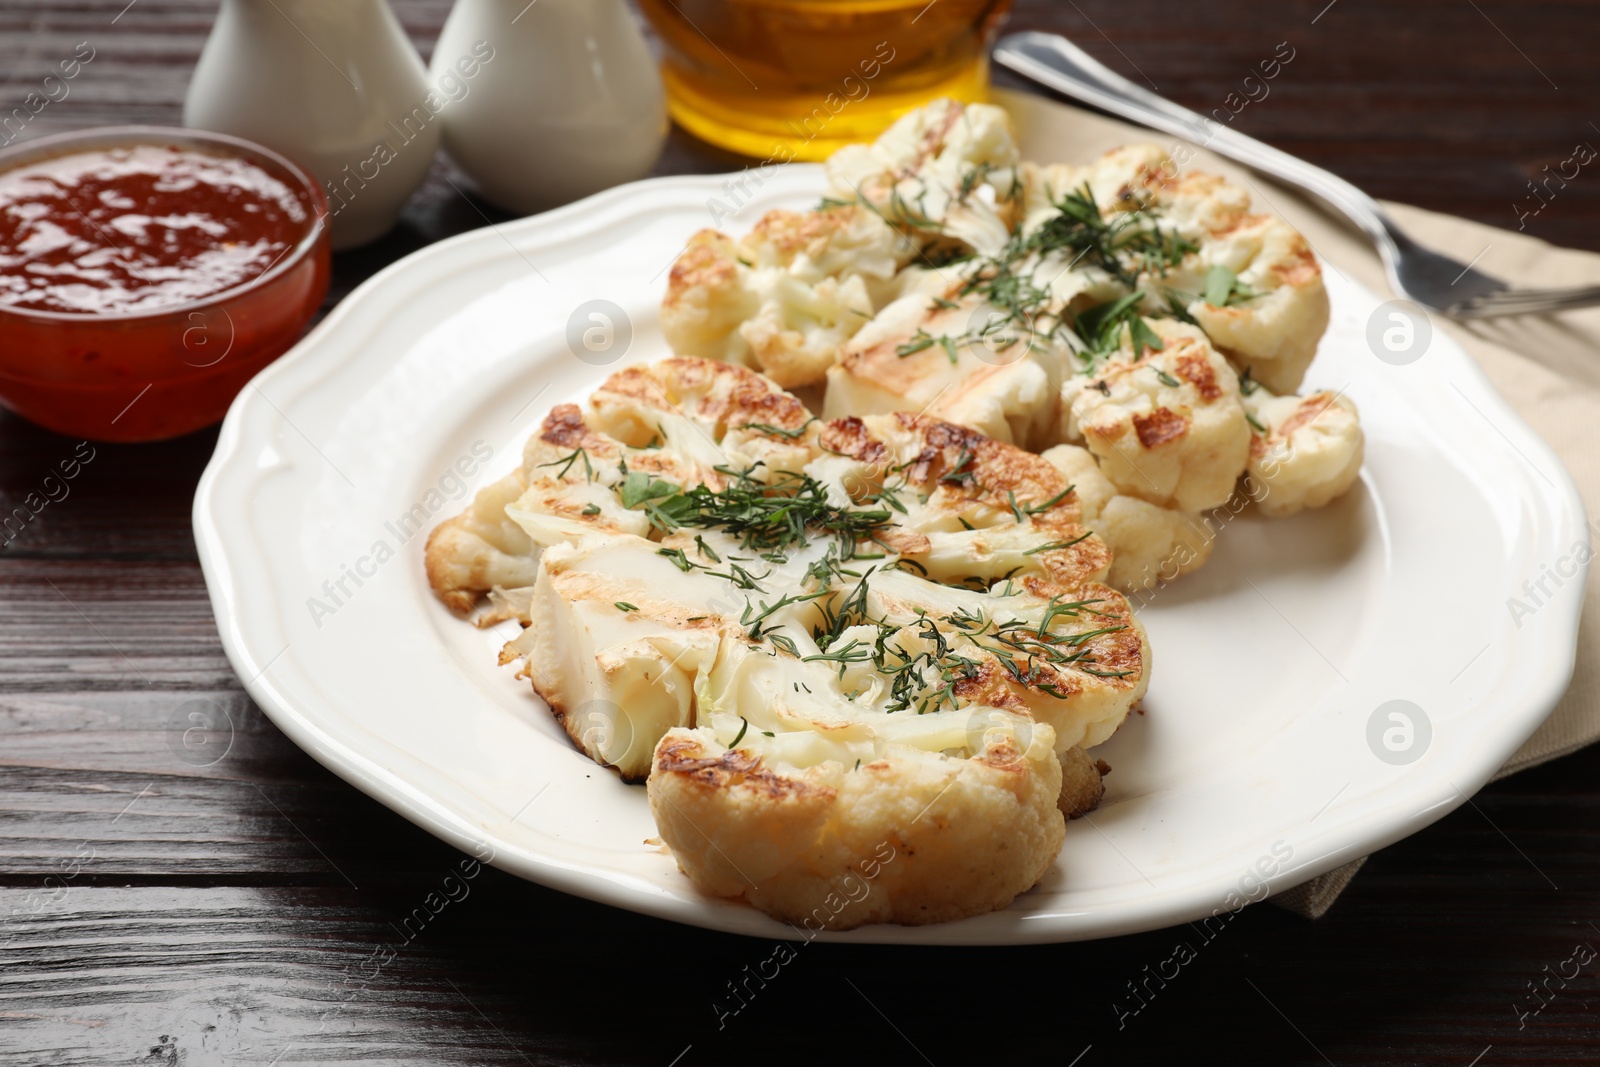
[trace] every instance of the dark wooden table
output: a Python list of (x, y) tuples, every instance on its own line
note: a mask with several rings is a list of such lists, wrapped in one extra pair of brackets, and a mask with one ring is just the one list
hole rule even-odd
[[(1113, 1005), (1194, 932), (1185, 927), (1106, 942), (1004, 951), (812, 946), (721, 1029), (712, 1003), (772, 946), (674, 926), (565, 897), (490, 870), (410, 941), (399, 927), (461, 857), (328, 773), (284, 738), (244, 697), (220, 647), (190, 534), (190, 494), (215, 442), (212, 431), (162, 445), (102, 448), (70, 488), (0, 551), (0, 1064), (466, 1063), (967, 1062), (1130, 1063), (1543, 1064), (1600, 1062), (1600, 960), (1561, 982), (1576, 945), (1600, 943), (1600, 754), (1591, 750), (1488, 788), (1474, 803), (1374, 858), (1328, 917), (1311, 923), (1266, 906), (1249, 909), (1121, 1026)], [(1243, 129), (1340, 172), (1375, 193), (1511, 227), (1527, 181), (1599, 134), (1596, 7), (1576, 2), (1244, 0), (1183, 5), (1151, 0), (1020, 0), (1011, 26), (1062, 29), (1114, 67), (1209, 111), (1281, 40), (1299, 50), (1294, 64), (1237, 121)], [(51, 65), (85, 39), (98, 51), (67, 99), (41, 112), (26, 134), (117, 122), (177, 123), (182, 91), (217, 5), (200, 0), (0, 0), (0, 111), (10, 111)], [(378, 268), (427, 242), (482, 224), (478, 212), (450, 189), (443, 160), (394, 235), (336, 261), (335, 299)], [(0, 413), (0, 496), (8, 513), (73, 445)], [(1528, 227), (1560, 243), (1600, 250), (1600, 177), (1583, 172)], [(203, 767), (180, 743), (196, 700), (227, 709), (235, 734), (226, 757)], [(675, 134), (661, 172), (725, 170), (739, 162)], [(425, 55), (448, 7), (443, 0), (394, 0)]]

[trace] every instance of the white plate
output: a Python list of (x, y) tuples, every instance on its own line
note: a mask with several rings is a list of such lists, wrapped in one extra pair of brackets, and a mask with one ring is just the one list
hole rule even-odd
[[(428, 592), (420, 560), (425, 531), (517, 462), (521, 445), (553, 403), (580, 398), (614, 368), (579, 361), (566, 344), (569, 315), (587, 300), (608, 299), (626, 309), (635, 330), (625, 362), (666, 355), (655, 314), (669, 264), (690, 233), (709, 224), (712, 198), (741, 209), (728, 228), (746, 227), (767, 208), (813, 206), (823, 183), (818, 167), (791, 167), (733, 186), (720, 177), (661, 179), (619, 188), (549, 214), (445, 240), (394, 264), (352, 294), (293, 352), (265, 370), (232, 406), (195, 501), (196, 536), (226, 651), (257, 704), (299, 745), (353, 784), (459, 848), (492, 849), (496, 866), (575, 895), (682, 922), (753, 935), (792, 937), (795, 931), (749, 908), (700, 896), (658, 847), (644, 794), (577, 753), (528, 687), (494, 664), (504, 632), (477, 631), (452, 617)], [(1363, 481), (1335, 506), (1276, 523), (1245, 514), (1224, 528), (1209, 566), (1162, 591), (1141, 609), (1156, 653), (1147, 708), (1096, 753), (1114, 766), (1105, 802), (1091, 818), (1071, 823), (1057, 868), (1006, 911), (931, 928), (877, 926), (825, 938), (857, 941), (986, 944), (1058, 941), (1122, 934), (1198, 918), (1262, 895), (1260, 870), (1278, 891), (1384, 846), (1436, 820), (1478, 789), (1539, 724), (1565, 687), (1572, 667), (1583, 575), (1547, 584), (1543, 606), (1516, 619), (1507, 604), (1547, 567), (1567, 571), (1586, 535), (1580, 500), (1556, 457), (1497, 397), (1466, 355), (1441, 332), (1418, 362), (1394, 367), (1374, 357), (1364, 338), (1379, 299), (1327, 270), (1334, 319), (1308, 384), (1343, 390), (1360, 404), (1368, 445)], [(1369, 745), (1369, 720), (1389, 700), (1415, 703), (1432, 728), (1413, 737), (1414, 762), (1390, 764)], [(401, 522), (408, 513), (425, 517), (421, 535)]]

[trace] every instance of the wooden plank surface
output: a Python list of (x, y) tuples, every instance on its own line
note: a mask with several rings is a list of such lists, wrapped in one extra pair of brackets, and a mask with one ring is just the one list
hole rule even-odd
[[(566, 897), (485, 868), (461, 881), (463, 857), (336, 779), (291, 744), (245, 699), (221, 651), (189, 531), (189, 500), (215, 439), (208, 431), (165, 445), (99, 447), (70, 488), (0, 549), (0, 1064), (485, 1063), (930, 1062), (940, 1065), (1025, 1057), (1067, 1063), (1577, 1064), (1600, 1061), (1600, 959), (1578, 964), (1580, 943), (1600, 943), (1600, 753), (1590, 751), (1498, 784), (1430, 829), (1374, 857), (1329, 917), (1313, 924), (1269, 908), (1249, 908), (1210, 941), (1191, 926), (1094, 944), (997, 951), (806, 947), (735, 1014), (727, 983), (745, 983), (773, 953), (765, 943), (676, 927)], [(1012, 27), (1062, 29), (1112, 66), (1187, 104), (1210, 111), (1279, 40), (1298, 50), (1269, 97), (1239, 113), (1239, 127), (1342, 173), (1374, 193), (1511, 227), (1527, 181), (1597, 132), (1594, 7), (1579, 3), (1314, 3), (1019, 0)], [(27, 135), (116, 122), (177, 123), (182, 92), (217, 5), (199, 0), (0, 0), (0, 105), (7, 107), (80, 40), (97, 50), (69, 98), (41, 112)], [(406, 251), (482, 223), (482, 214), (448, 187), (443, 157), (397, 231), (371, 248), (338, 257), (333, 300)], [(0, 505), (13, 507), (77, 445), (0, 413)], [(1600, 179), (1584, 172), (1528, 226), (1558, 242), (1600, 250)], [(675, 133), (660, 172), (718, 172), (742, 163)], [(394, 7), (426, 55), (447, 10), (440, 0), (395, 0)], [(185, 742), (193, 711), (221, 726), (199, 748)], [(429, 909), (454, 871), (460, 899)], [(1195, 956), (1170, 976), (1178, 943)]]

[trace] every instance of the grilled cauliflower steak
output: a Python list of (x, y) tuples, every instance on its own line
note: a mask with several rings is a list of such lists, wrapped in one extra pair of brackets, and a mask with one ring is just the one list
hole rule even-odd
[[(1248, 459), (1249, 433), (1230, 356), (1268, 383), (1297, 384), (1327, 322), (1327, 301), (1315, 259), (1296, 233), (1272, 217), (1249, 214), (1249, 195), (1215, 175), (1184, 174), (1155, 146), (1131, 146), (1082, 167), (1020, 165), (1020, 204), (1006, 199), (1007, 213), (1021, 212), (1005, 242), (969, 247), (970, 254), (939, 271), (914, 263), (904, 275), (919, 275), (907, 295), (888, 305), (840, 349), (840, 362), (828, 372), (827, 416), (893, 410), (924, 411), (1036, 449), (1061, 441), (1087, 445), (1122, 495), (1171, 510), (1196, 512), (1225, 503)], [(931, 108), (873, 146), (842, 154), (837, 169), (859, 174), (875, 159), (882, 174), (857, 185), (858, 197), (873, 205), (902, 203), (890, 179), (927, 168), (946, 130), (960, 129), (958, 108)], [(1063, 382), (1060, 397), (1041, 397), (1039, 383)]]
[[(803, 662), (837, 662), (840, 683), (851, 682), (856, 697), (920, 714), (970, 703), (1011, 710), (1052, 726), (1059, 749), (1094, 746), (1110, 736), (1145, 690), (1148, 644), (1125, 599), (1103, 583), (1112, 555), (1081, 526), (1070, 487), (1050, 463), (969, 430), (931, 419), (900, 414), (793, 427), (751, 422), (730, 431), (714, 420), (700, 429), (721, 434), (731, 465), (705, 465), (678, 454), (672, 441), (633, 453), (596, 433), (578, 456), (558, 454), (557, 490), (524, 494), (507, 512), (543, 547), (528, 616), (553, 623), (531, 628), (507, 649), (558, 715), (598, 708), (620, 720), (593, 745), (568, 724), (585, 751), (634, 778), (644, 773), (638, 738), (660, 736), (649, 724), (688, 722), (690, 685), (716, 636), (737, 636)], [(590, 422), (605, 422), (624, 381), (637, 370), (621, 372), (597, 392)], [(574, 499), (588, 500), (590, 527), (572, 525)], [(639, 423), (637, 411), (621, 423), (623, 430)]]
[(697, 233), (672, 267), (660, 317), (665, 337), (676, 354), (726, 360), (759, 369), (785, 387), (818, 383), (837, 358), (839, 346), (869, 320), (889, 294), (892, 280), (911, 253), (911, 247), (877, 214), (861, 205), (842, 205), (804, 214), (770, 211), (747, 236), (737, 241), (712, 229)]
[(1263, 514), (1282, 518), (1306, 508), (1319, 508), (1346, 492), (1358, 477), (1363, 458), (1364, 438), (1354, 401), (1324, 390), (1305, 397), (1273, 395), (1262, 387), (1245, 398), (1245, 405), (1263, 430), (1252, 438), (1249, 468), (1250, 494)]
[[(1077, 499), (1057, 468), (1036, 456), (944, 420), (901, 413), (819, 422), (767, 379), (732, 364), (677, 358), (616, 372), (584, 407), (558, 405), (525, 449), (522, 466), (440, 530), (509, 522), (526, 538), (506, 555), (534, 571), (532, 587), (495, 592), (527, 625), (501, 654), (541, 694), (578, 748), (632, 780), (646, 777), (662, 838), (695, 885), (795, 921), (863, 878), (858, 864), (884, 843), (870, 901), (831, 924), (940, 921), (1000, 908), (1040, 879), (1061, 846), (1063, 821), (1098, 802), (1100, 768), (1082, 752), (1112, 734), (1147, 688), (1148, 640), (1125, 599), (1105, 583), (1112, 555), (1081, 523)], [(435, 588), (455, 608), (473, 588)], [(472, 576), (470, 553), (448, 573)], [(440, 534), (439, 556), (463, 541)]]
[[(828, 161), (829, 200), (809, 215), (773, 211), (741, 241), (710, 231), (698, 233), (675, 266), (663, 307), (664, 328), (676, 352), (735, 361), (765, 371), (786, 388), (826, 382), (825, 418), (903, 411), (930, 414), (1036, 450), (1064, 441), (1088, 445), (1124, 496), (1189, 513), (1222, 503), (1243, 465), (1247, 439), (1234, 380), (1241, 371), (1278, 394), (1297, 390), (1329, 319), (1319, 264), (1303, 238), (1279, 218), (1250, 212), (1250, 194), (1218, 175), (1183, 171), (1155, 144), (1124, 146), (1084, 165), (1037, 165), (1021, 161), (1007, 116), (998, 108), (940, 100), (904, 116), (872, 144), (846, 147)], [(1186, 354), (1204, 353), (1219, 396), (1181, 397), (1186, 415), (1135, 381), (1124, 393), (1132, 408), (1086, 396), (1073, 372), (1094, 376), (1119, 353), (1154, 362), (1162, 383), (1172, 380), (1176, 353), (1158, 355), (1169, 338)]]
[[(706, 894), (744, 900), (779, 919), (812, 929), (847, 929), (874, 922), (921, 924), (953, 920), (1003, 908), (1042, 878), (1059, 851), (1066, 830), (1057, 804), (1063, 775), (1047, 727), (995, 712), (993, 725), (975, 737), (965, 714), (949, 711), (900, 720), (917, 726), (904, 737), (857, 722), (850, 725), (854, 739), (828, 743), (841, 751), (812, 763), (794, 763), (784, 748), (734, 717), (731, 724), (747, 736), (730, 749), (728, 726), (672, 731), (661, 741), (649, 787), (652, 814), (683, 871)], [(747, 681), (751, 706), (799, 716), (788, 701), (799, 695), (803, 706), (822, 703), (780, 684)], [(812, 712), (825, 721), (829, 711), (855, 712), (847, 701), (842, 708)]]
[(923, 412), (973, 429), (1001, 441), (1034, 448), (1053, 437), (1066, 353), (1047, 340), (1006, 325), (1007, 313), (980, 298), (962, 295), (959, 285), (947, 289), (948, 296), (915, 292), (892, 303), (840, 350), (840, 361), (828, 371), (824, 418), (906, 411)]
[(1113, 561), (1104, 543), (1083, 527), (1072, 488), (1052, 465), (1038, 457), (948, 422), (903, 414), (831, 421), (819, 432), (819, 444), (828, 454), (809, 470), (835, 484), (862, 487), (867, 497), (885, 502), (896, 514), (899, 565), (862, 580), (855, 595), (879, 626), (925, 628), (929, 618), (948, 624), (946, 638), (956, 670), (935, 692), (1028, 714), (1055, 729), (1058, 749), (1094, 746), (1109, 737), (1147, 688), (1148, 642), (1124, 597), (1102, 583)]
[[(1315, 256), (1302, 236), (1277, 216), (1250, 213), (1250, 194), (1215, 174), (1182, 171), (1159, 145), (1145, 144), (1120, 147), (1086, 166), (1059, 166), (1026, 168), (1024, 234), (1050, 226), (1061, 206), (1098, 216), (1112, 243), (1130, 251), (1112, 271), (1089, 269), (1087, 283), (1069, 282), (1102, 299), (1106, 293), (1092, 286), (1119, 278), (1124, 290), (1144, 290), (1146, 311), (1157, 312), (1177, 307), (1200, 326), (1218, 348), (1274, 391), (1291, 393), (1298, 387), (1329, 321), (1329, 305)], [(1088, 258), (1109, 262), (1097, 247)]]

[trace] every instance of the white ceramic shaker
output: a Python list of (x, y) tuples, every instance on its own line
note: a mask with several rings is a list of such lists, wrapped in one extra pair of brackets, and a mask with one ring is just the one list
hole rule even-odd
[(442, 116), (445, 148), (487, 201), (520, 215), (536, 212), (648, 174), (658, 156), (669, 127), (659, 73), (638, 24), (624, 0), (456, 0), (432, 56), (433, 81), (446, 99)]
[(329, 198), (333, 249), (348, 249), (374, 240), (390, 230), (405, 202), (425, 178), (439, 143), (442, 97), (431, 89), (423, 63), (385, 0), (222, 0), (217, 21), (204, 47), (186, 96), (184, 125), (237, 135), (277, 150), (313, 172)]

